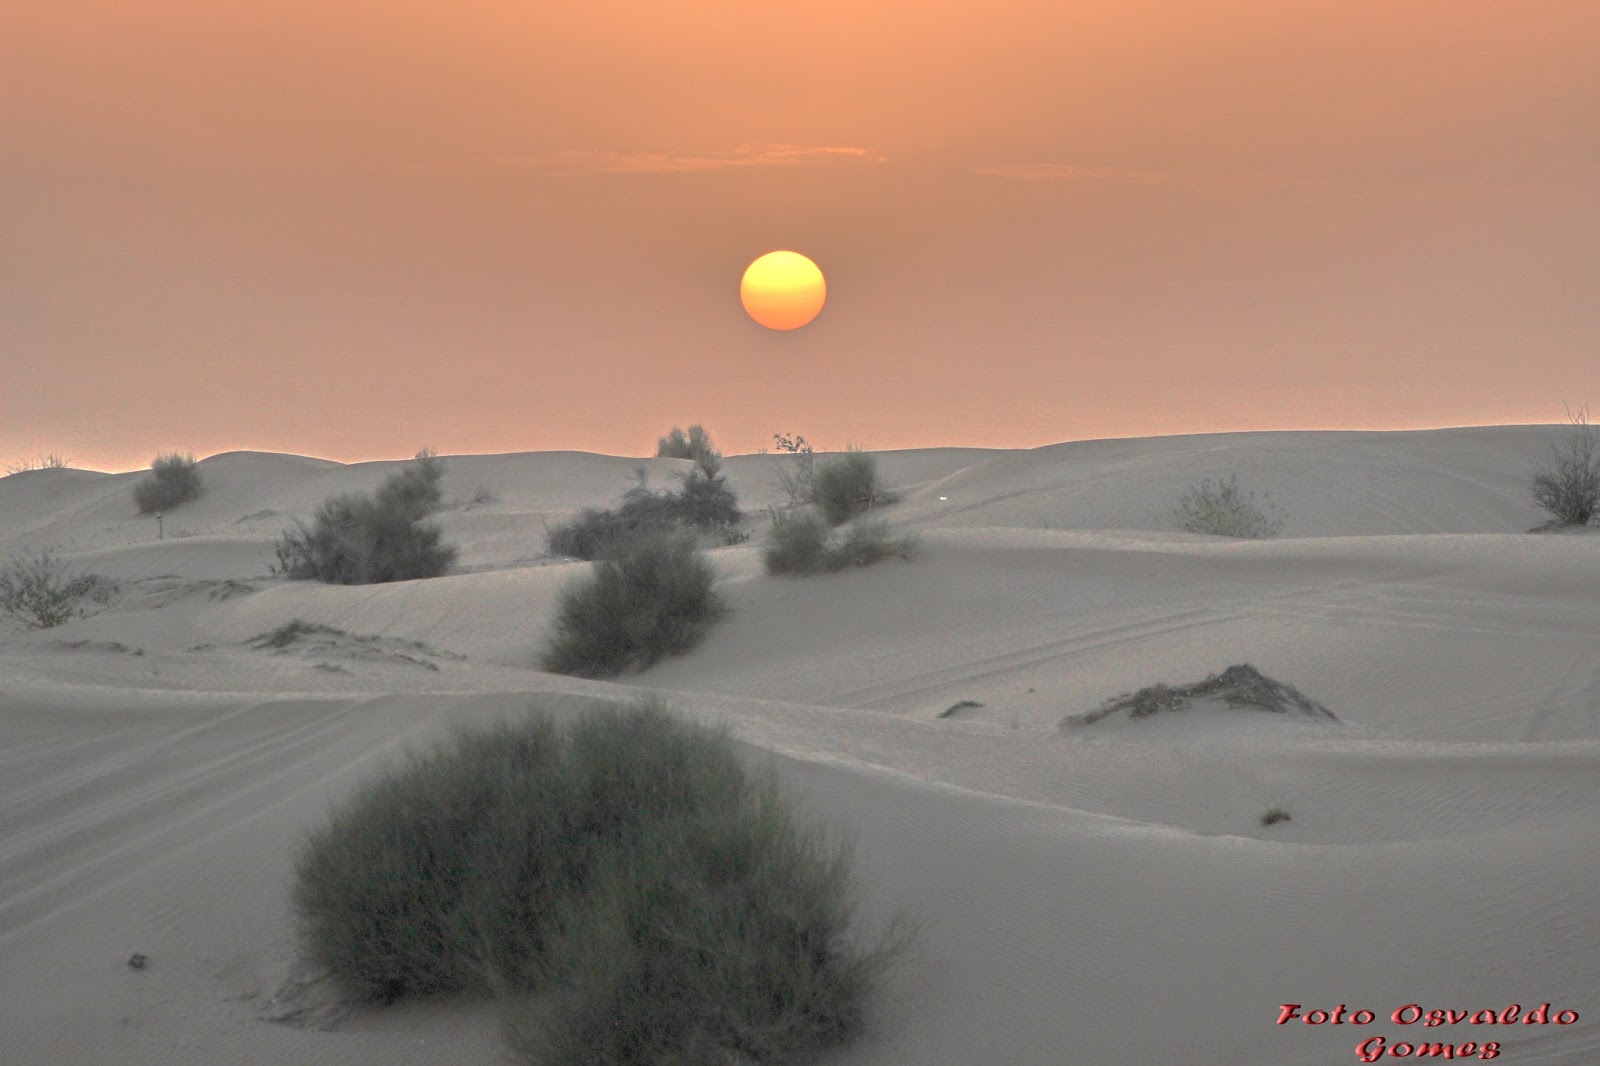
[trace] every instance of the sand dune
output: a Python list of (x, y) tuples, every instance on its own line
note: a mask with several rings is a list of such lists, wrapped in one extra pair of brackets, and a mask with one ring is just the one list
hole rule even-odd
[[(446, 457), (444, 535), (462, 547), (460, 572), (436, 580), (346, 589), (268, 577), (274, 536), (333, 492), (370, 490), (397, 467), (237, 451), (202, 461), (208, 494), (162, 520), (135, 513), (132, 475), (46, 469), (0, 479), (0, 555), (52, 546), (70, 563), (127, 581), (122, 598), (101, 614), (47, 631), (0, 631), (0, 1062), (154, 1064), (511, 1062), (488, 1004), (452, 1001), (357, 1010), (328, 1029), (326, 992), (300, 984), (286, 900), (299, 836), (384, 760), (448, 727), (548, 707), (562, 714), (656, 689), (685, 713), (728, 724), (751, 760), (776, 760), (786, 787), (817, 817), (853, 837), (868, 923), (906, 905), (923, 923), (917, 946), (893, 973), (867, 1038), (827, 1061), (837, 1064), (1306, 1063), (1354, 1062), (1362, 1040), (1498, 1044), (1506, 1063), (1600, 1062), (1600, 929), (1600, 535), (1540, 536), (1525, 481), (1561, 428), (1518, 426), (1393, 433), (1252, 433), (1065, 443), (1029, 451), (938, 449), (882, 454), (881, 469), (906, 498), (885, 513), (923, 538), (917, 560), (801, 580), (766, 577), (754, 541), (712, 551), (734, 616), (693, 653), (611, 684), (553, 677), (534, 668), (561, 587), (587, 565), (545, 555), (542, 523), (615, 501), (641, 466), (658, 486), (689, 464), (564, 452)], [(1245, 661), (1327, 707), (1336, 721), (1278, 715), (1202, 701), (1177, 712), (1062, 729), (1061, 720), (1149, 684), (1192, 682)], [(1290, 512), (1279, 539), (1240, 542), (1174, 532), (1163, 511), (1196, 479), (1233, 473)], [(1546, 1004), (1581, 1014), (1574, 1025), (1398, 1024), (1399, 1007), (1487, 1011)], [(747, 512), (778, 502), (773, 456), (731, 456), (725, 469)], [(1376, 1012), (1370, 1025), (1276, 1024), (1281, 1003)], [(251, 640), (297, 618), (341, 631), (280, 649)]]

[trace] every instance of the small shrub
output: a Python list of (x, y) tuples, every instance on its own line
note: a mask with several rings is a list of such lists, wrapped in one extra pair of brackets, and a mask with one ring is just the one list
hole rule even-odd
[(441, 529), (422, 520), (441, 506), (442, 462), (426, 449), (405, 469), (386, 480), (372, 497), (346, 493), (326, 499), (319, 507), (310, 526), (296, 520), (296, 528), (283, 534), (276, 543), (277, 570), (292, 579), (311, 579), (334, 584), (368, 584), (436, 577), (447, 573), (457, 556), (457, 548), (443, 544)]
[(141, 514), (165, 513), (200, 496), (205, 488), (194, 457), (174, 452), (159, 456), (153, 461), (150, 474), (134, 486), (135, 501)]
[(1225, 481), (1207, 478), (1187, 490), (1173, 510), (1174, 522), (1185, 532), (1254, 539), (1269, 537), (1280, 532), (1287, 519), (1287, 514), (1264, 499), (1264, 504), (1276, 513), (1269, 514), (1256, 505), (1256, 493), (1241, 494), (1235, 475), (1230, 475)]
[(111, 602), (120, 588), (119, 583), (102, 575), (70, 573), (50, 549), (46, 549), (35, 554), (24, 553), (14, 557), (6, 569), (0, 572), (0, 610), (32, 628), (52, 628), (92, 613), (92, 605), (103, 607)]
[(542, 657), (544, 669), (556, 673), (588, 677), (612, 676), (631, 668), (644, 669), (665, 657), (691, 651), (727, 610), (722, 598), (712, 589), (717, 575), (709, 562), (695, 550), (692, 536), (675, 532), (635, 538), (621, 543), (615, 555), (595, 562), (593, 572), (562, 591), (553, 637)]
[(779, 489), (785, 494), (791, 509), (815, 501), (815, 457), (812, 445), (801, 435), (773, 434), (776, 450), (792, 455), (794, 460), (781, 463), (775, 473)]
[(841, 455), (823, 462), (814, 472), (813, 497), (831, 526), (837, 526), (873, 508), (897, 501), (899, 497), (883, 487), (879, 479), (875, 457), (858, 449), (851, 449)]
[(808, 575), (824, 570), (827, 556), (829, 533), (828, 527), (821, 517), (810, 511), (786, 514), (774, 512), (771, 525), (763, 549), (763, 562), (767, 573), (775, 575), (782, 574)]
[(1279, 822), (1292, 820), (1288, 811), (1281, 807), (1271, 807), (1261, 816), (1260, 823), (1263, 827), (1270, 826)]
[(1552, 515), (1556, 524), (1580, 526), (1590, 524), (1600, 512), (1600, 438), (1588, 420), (1586, 408), (1574, 414), (1568, 412), (1573, 430), (1562, 445), (1552, 447), (1551, 461), (1536, 467), (1532, 484), (1532, 494), (1535, 504)]
[(572, 520), (547, 530), (547, 546), (552, 553), (591, 561), (615, 553), (629, 540), (685, 529), (718, 533), (725, 541), (728, 533), (742, 518), (735, 494), (727, 486), (717, 458), (705, 458), (684, 475), (680, 492), (654, 492), (647, 487), (644, 469), (638, 470), (638, 483), (625, 493), (619, 506), (613, 510), (587, 508)]
[(673, 427), (669, 434), (658, 439), (657, 457), (687, 459), (699, 461), (707, 459), (720, 459), (721, 455), (712, 445), (710, 438), (703, 426), (697, 424), (690, 427), (687, 434), (679, 427)]
[(535, 1063), (577, 1065), (635, 1063), (792, 1062), (805, 1051), (843, 1042), (859, 1030), (869, 985), (909, 940), (912, 927), (900, 919), (874, 947), (850, 940), (849, 854), (790, 816), (773, 785), (749, 780), (724, 733), (675, 719), (654, 702), (636, 709), (589, 713), (562, 730), (544, 715), (456, 733), (366, 784), (306, 838), (297, 865), (293, 902), (304, 952), (354, 996), (371, 1001), (454, 990), (500, 995), (512, 1039)]
[(909, 560), (913, 558), (918, 544), (912, 535), (892, 536), (884, 521), (858, 522), (849, 528), (842, 540), (835, 541), (825, 522), (813, 512), (803, 511), (793, 514), (775, 513), (763, 552), (763, 562), (767, 573), (803, 575), (837, 571), (852, 566), (866, 566), (893, 557)]
[(18, 460), (7, 465), (6, 474), (8, 475), (39, 470), (68, 468), (68, 460), (58, 453), (51, 452), (39, 457), (31, 457)]

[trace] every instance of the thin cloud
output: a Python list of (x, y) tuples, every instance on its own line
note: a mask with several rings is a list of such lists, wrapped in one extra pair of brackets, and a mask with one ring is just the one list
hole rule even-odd
[(833, 160), (849, 160), (880, 163), (887, 160), (885, 156), (864, 148), (843, 146), (743, 145), (731, 150), (719, 152), (624, 152), (578, 149), (561, 150), (532, 156), (499, 158), (495, 162), (520, 169), (552, 174), (575, 175), (604, 174), (674, 174), (699, 173), (730, 169), (787, 167)]
[(1087, 166), (1076, 164), (1042, 162), (1036, 163), (1002, 165), (977, 168), (975, 174), (1032, 182), (1090, 181), (1122, 181), (1146, 184), (1188, 184), (1193, 180), (1177, 173), (1124, 168)]
[(1336, 184), (1329, 179), (1294, 176), (1266, 171), (1210, 172), (1179, 172), (1048, 162), (988, 166), (974, 169), (975, 174), (1032, 183), (1107, 182), (1192, 189), (1206, 193), (1228, 194), (1253, 194), (1292, 189), (1330, 191)]

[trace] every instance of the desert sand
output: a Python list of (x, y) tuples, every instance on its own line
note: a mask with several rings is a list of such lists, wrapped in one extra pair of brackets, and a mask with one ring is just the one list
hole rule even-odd
[[(463, 550), (451, 577), (378, 586), (336, 587), (269, 577), (275, 535), (334, 491), (370, 490), (399, 466), (236, 451), (200, 462), (209, 492), (157, 522), (137, 515), (130, 490), (141, 475), (43, 469), (0, 479), (0, 553), (54, 547), (71, 566), (123, 580), (123, 596), (100, 614), (45, 631), (0, 622), (0, 1062), (30, 1064), (513, 1063), (491, 1004), (450, 1000), (339, 1012), (297, 962), (288, 896), (300, 836), (383, 762), (459, 723), (661, 692), (679, 712), (726, 725), (753, 761), (772, 761), (807, 814), (852, 837), (865, 926), (904, 906), (922, 922), (920, 939), (889, 977), (866, 1038), (825, 1060), (831, 1066), (1344, 1063), (1364, 1041), (1499, 1044), (1499, 1060), (1519, 1065), (1600, 1063), (1600, 535), (1539, 535), (1527, 477), (1564, 427), (1510, 426), (1407, 432), (1276, 432), (1092, 441), (1013, 451), (955, 448), (880, 453), (881, 472), (906, 498), (883, 513), (922, 539), (918, 558), (808, 579), (767, 577), (760, 564), (761, 509), (779, 501), (771, 455), (730, 456), (724, 465), (755, 537), (711, 552), (733, 613), (695, 652), (609, 683), (550, 676), (534, 665), (561, 587), (590, 565), (546, 555), (543, 523), (616, 500), (641, 464), (660, 487), (688, 462), (561, 452), (446, 457), (444, 535)], [(1229, 707), (1214, 699), (1139, 719), (1123, 714), (1064, 730), (1061, 720), (1148, 685), (1192, 683), (1240, 662), (1295, 687), (1338, 719)], [(1173, 531), (1167, 510), (1198, 478), (1231, 474), (1290, 513), (1280, 537), (1246, 542)], [(1401, 1024), (1395, 1010), (1529, 1011), (1549, 1003), (1550, 1024)], [(251, 641), (297, 618), (345, 631), (273, 650)], [(1343, 1024), (1278, 1023), (1282, 1004), (1346, 1013)]]

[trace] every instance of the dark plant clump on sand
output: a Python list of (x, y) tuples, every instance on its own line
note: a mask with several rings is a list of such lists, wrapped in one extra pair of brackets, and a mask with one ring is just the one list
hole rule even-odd
[(563, 589), (552, 638), (542, 657), (542, 666), (550, 672), (587, 677), (608, 677), (630, 669), (643, 669), (667, 656), (682, 654), (694, 648), (727, 610), (724, 601), (714, 589), (716, 571), (687, 534), (677, 530), (623, 541), (614, 553), (593, 563), (592, 572)]
[(1220, 698), (1230, 707), (1248, 707), (1276, 713), (1290, 713), (1303, 717), (1337, 721), (1331, 711), (1301, 694), (1294, 686), (1267, 677), (1248, 664), (1237, 664), (1202, 681), (1180, 686), (1158, 684), (1110, 699), (1096, 710), (1068, 717), (1060, 724), (1065, 728), (1091, 724), (1117, 712), (1126, 711), (1131, 719), (1136, 719), (1185, 708), (1193, 699)]
[(898, 501), (899, 496), (882, 485), (874, 455), (853, 447), (842, 454), (825, 460), (817, 465), (812, 480), (812, 497), (830, 525), (837, 526), (872, 509)]
[(134, 488), (135, 501), (141, 514), (152, 514), (168, 512), (184, 503), (197, 498), (204, 492), (204, 485), (194, 456), (174, 453), (159, 456), (153, 461), (150, 474), (136, 484)]
[(1271, 537), (1282, 531), (1288, 515), (1264, 497), (1258, 506), (1255, 492), (1243, 493), (1239, 488), (1236, 475), (1230, 475), (1226, 480), (1206, 478), (1186, 491), (1173, 509), (1173, 519), (1180, 530), (1193, 533), (1252, 539)]
[(457, 557), (457, 548), (443, 544), (440, 526), (423, 520), (443, 506), (440, 484), (445, 469), (436, 455), (424, 449), (407, 468), (385, 480), (373, 495), (343, 494), (329, 498), (320, 505), (310, 526), (299, 521), (276, 542), (277, 570), (292, 579), (310, 579), (335, 584), (358, 585), (437, 577), (447, 573)]
[(673, 427), (669, 434), (658, 439), (656, 457), (686, 459), (700, 461), (711, 459), (718, 460), (722, 459), (721, 453), (713, 446), (709, 435), (702, 425), (697, 424), (689, 427), (687, 433), (680, 427)]
[(859, 1034), (871, 985), (908, 939), (908, 925), (897, 919), (884, 939), (869, 947), (854, 940), (849, 850), (800, 823), (786, 808), (773, 779), (751, 780), (724, 734), (684, 721), (649, 703), (585, 714), (561, 729), (546, 715), (455, 732), (449, 739), (370, 780), (304, 842), (292, 896), (304, 951), (352, 996), (369, 1002), (449, 992), (495, 995), (504, 1007), (509, 1038), (528, 1061), (549, 1066), (796, 1062)]
[(1588, 421), (1587, 408), (1570, 415), (1572, 430), (1563, 443), (1553, 447), (1550, 459), (1536, 468), (1532, 484), (1532, 494), (1535, 504), (1553, 516), (1543, 529), (1589, 525), (1600, 515), (1600, 435)]
[(32, 628), (53, 628), (79, 617), (84, 617), (109, 604), (120, 589), (120, 583), (102, 575), (71, 572), (49, 548), (35, 553), (25, 553), (15, 556), (4, 570), (0, 570), (0, 610)]
[(842, 538), (836, 538), (821, 517), (809, 510), (787, 513), (774, 511), (763, 553), (764, 566), (768, 574), (807, 575), (838, 571), (849, 567), (868, 566), (888, 558), (913, 559), (916, 553), (917, 539), (911, 535), (893, 536), (884, 521), (859, 521), (852, 525)]
[(616, 552), (630, 540), (681, 530), (714, 533), (722, 543), (737, 543), (736, 527), (742, 518), (737, 499), (720, 468), (720, 458), (714, 455), (697, 459), (694, 467), (683, 475), (678, 492), (650, 490), (645, 483), (645, 474), (641, 467), (638, 483), (625, 493), (615, 509), (588, 508), (571, 520), (547, 531), (547, 545), (551, 553), (591, 561)]

